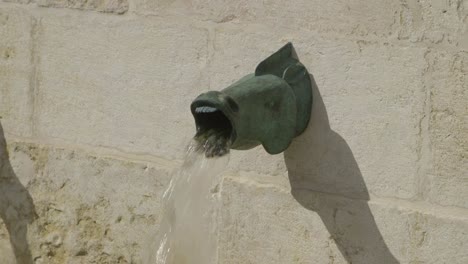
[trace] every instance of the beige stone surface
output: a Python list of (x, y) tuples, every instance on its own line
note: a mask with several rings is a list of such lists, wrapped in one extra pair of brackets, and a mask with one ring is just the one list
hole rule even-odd
[(122, 14), (128, 11), (129, 5), (127, 0), (93, 0), (89, 1), (85, 0), (74, 1), (68, 0), (36, 0), (39, 6), (44, 7), (49, 7), (66, 8), (86, 10), (95, 10), (101, 12)]
[(75, 143), (121, 149), (129, 152), (146, 153), (168, 158), (181, 158), (186, 144), (195, 131), (193, 119), (189, 110), (190, 102), (202, 91), (207, 90), (207, 83), (204, 73), (207, 57), (207, 31), (180, 20), (118, 18), (102, 16), (87, 16), (83, 14), (69, 13), (62, 16), (51, 15), (43, 18), (41, 22), (39, 82), (40, 89), (37, 99), (37, 128), (40, 138), (67, 140)]
[(203, 91), (222, 89), (254, 69), (257, 64), (288, 41), (293, 42), (299, 57), (314, 77), (314, 104), (309, 128), (281, 155), (269, 155), (260, 147), (247, 151), (233, 151), (222, 189), (223, 204), (218, 263), (258, 264), (319, 263), (468, 263), (468, 160), (467, 35), (468, 2), (464, 0), (442, 1), (431, 0), (375, 1), (353, 0), (311, 1), (299, 0), (286, 1), (112, 0), (80, 1), (56, 0), (3, 0), (0, 6), (0, 264), (28, 263), (141, 263), (159, 226), (161, 197), (195, 130), (189, 107), (192, 100)]
[(430, 92), (429, 96), (430, 112), (428, 116), (428, 137), (430, 141), (432, 153), (430, 161), (432, 165), (428, 172), (428, 199), (438, 204), (458, 206), (468, 208), (468, 84), (468, 56), (466, 52), (451, 53), (447, 52), (430, 52), (426, 56), (428, 62), (427, 83)]
[(33, 104), (32, 97), (34, 90), (34, 60), (32, 52), (33, 46), (33, 38), (35, 26), (35, 20), (27, 11), (17, 8), (8, 8), (0, 6), (0, 91), (0, 118), (8, 133), (20, 136), (32, 136), (32, 120)]
[(17, 3), (22, 4), (26, 4), (33, 3), (37, 0), (1, 0), (4, 2)]
[(420, 42), (460, 48), (466, 51), (468, 44), (466, 18), (468, 14), (468, 5), (465, 0), (445, 1), (432, 0), (426, 1), (409, 0), (399, 1), (376, 1), (354, 0), (348, 1), (334, 0), (323, 3), (319, 1), (312, 2), (305, 0), (294, 0), (286, 2), (280, 0), (258, 1), (230, 1), (224, 0), (208, 1), (196, 0), (192, 1), (144, 0), (135, 0), (135, 12), (145, 14), (170, 14), (174, 15), (181, 14), (194, 16), (200, 19), (217, 23), (244, 22), (267, 25), (273, 28), (286, 27), (293, 31), (301, 31), (306, 30), (323, 33), (328, 33), (351, 36), (356, 38), (369, 37), (373, 39), (385, 38), (409, 41), (413, 43)]
[(465, 249), (468, 245), (467, 236), (468, 232), (466, 223), (467, 219), (466, 217), (459, 219), (448, 216), (438, 216), (415, 213), (411, 219), (412, 249), (411, 255), (414, 263), (442, 263), (446, 262), (455, 263), (464, 263), (468, 261), (468, 254)]
[[(14, 172), (10, 177), (19, 182), (9, 188), (22, 186), (27, 189), (33, 200), (33, 205), (38, 216), (28, 227), (28, 245), (32, 257), (38, 263), (120, 263), (141, 263), (141, 256), (151, 235), (156, 231), (160, 216), (160, 198), (169, 181), (171, 168), (161, 168), (152, 163), (127, 161), (97, 156), (79, 150), (50, 148), (49, 146), (19, 143), (12, 143), (9, 147), (11, 166)], [(14, 237), (19, 234), (9, 234)]]
[(468, 51), (468, 27), (466, 21), (468, 14), (468, 4), (466, 0), (443, 1), (433, 0), (424, 1), (410, 0), (406, 0), (402, 2), (402, 8), (400, 12), (400, 23), (402, 27), (398, 34), (399, 39), (409, 40), (412, 42), (422, 42), (444, 46), (456, 47), (456, 49)]
[(226, 179), (223, 187), (225, 194), (224, 199), (223, 228), (221, 234), (222, 250), (220, 263), (445, 263), (466, 263), (468, 256), (464, 249), (468, 246), (468, 226), (466, 213), (448, 212), (444, 216), (433, 214), (431, 208), (412, 208), (411, 204), (394, 202), (390, 200), (378, 200), (369, 202), (320, 193), (298, 190), (291, 195), (288, 191), (274, 185), (262, 184), (245, 177), (232, 176)]
[(278, 0), (266, 1), (250, 1), (246, 0), (236, 1), (221, 0), (213, 1), (196, 0), (192, 1), (176, 1), (160, 0), (156, 1), (146, 0), (136, 0), (136, 11), (142, 13), (153, 13), (160, 14), (180, 12), (197, 16), (204, 20), (212, 21), (218, 23), (225, 23), (233, 21), (244, 21), (267, 24), (275, 27), (285, 25), (298, 31), (305, 30), (315, 30), (323, 32), (331, 31), (348, 34), (386, 36), (396, 33), (400, 26), (399, 20), (395, 20), (395, 15), (399, 13), (402, 7), (399, 2), (378, 0), (370, 2), (362, 0), (343, 1), (339, 0), (328, 1), (324, 4), (319, 2), (312, 2), (305, 0), (294, 0), (286, 2)]
[(129, 9), (129, 2), (126, 0), (77, 0), (79, 1), (73, 0), (3, 0), (1, 1), (6, 2), (24, 4), (34, 4), (40, 7), (59, 8), (65, 8), (81, 10), (92, 11), (96, 11), (106, 13), (122, 14), (126, 13)]

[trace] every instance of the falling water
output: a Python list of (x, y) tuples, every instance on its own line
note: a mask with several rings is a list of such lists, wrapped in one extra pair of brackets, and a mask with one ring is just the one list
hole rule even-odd
[(229, 141), (223, 133), (211, 131), (197, 134), (190, 143), (182, 166), (174, 175), (163, 196), (163, 216), (156, 242), (155, 250), (149, 258), (147, 264), (215, 264), (218, 260), (217, 244), (218, 236), (218, 223), (220, 207), (220, 188), (222, 180), (221, 175), (229, 160)]

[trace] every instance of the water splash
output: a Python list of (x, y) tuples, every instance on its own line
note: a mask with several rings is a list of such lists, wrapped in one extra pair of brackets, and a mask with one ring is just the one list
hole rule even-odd
[(211, 132), (196, 135), (189, 146), (182, 166), (174, 175), (163, 196), (163, 216), (156, 242), (156, 249), (146, 264), (214, 264), (218, 262), (218, 228), (220, 205), (220, 191), (222, 180), (222, 173), (227, 165), (229, 158), (229, 140), (219, 133)]

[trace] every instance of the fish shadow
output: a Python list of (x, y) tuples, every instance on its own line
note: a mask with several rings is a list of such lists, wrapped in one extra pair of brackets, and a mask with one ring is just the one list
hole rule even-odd
[(28, 191), (19, 180), (14, 171), (10, 162), (9, 155), (2, 125), (0, 124), (0, 217), (3, 221), (8, 231), (11, 245), (17, 262), (19, 264), (32, 264), (33, 261), (27, 239), (28, 224), (32, 223), (37, 216), (32, 198)]
[(312, 75), (310, 75), (312, 84), (313, 96), (313, 105), (309, 125), (302, 135), (296, 138), (284, 154), (285, 161), (288, 171), (292, 195), (304, 208), (316, 212), (320, 217), (341, 253), (348, 263), (364, 263), (395, 264), (399, 262), (389, 250), (378, 228), (368, 204), (369, 194), (358, 165), (350, 148), (344, 139), (337, 133), (331, 129), (326, 109), (318, 88)]

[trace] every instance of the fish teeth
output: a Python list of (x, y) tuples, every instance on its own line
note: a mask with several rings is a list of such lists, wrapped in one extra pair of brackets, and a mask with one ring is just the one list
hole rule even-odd
[(202, 107), (197, 107), (195, 110), (196, 113), (212, 113), (217, 111), (219, 109), (217, 109), (213, 107), (205, 106), (200, 106)]

